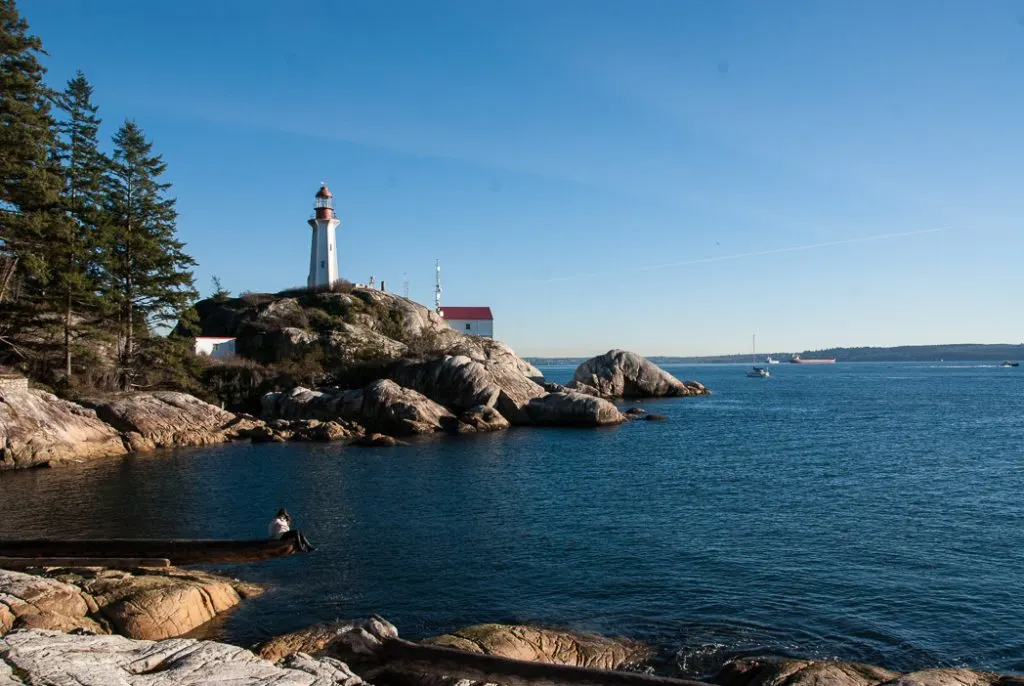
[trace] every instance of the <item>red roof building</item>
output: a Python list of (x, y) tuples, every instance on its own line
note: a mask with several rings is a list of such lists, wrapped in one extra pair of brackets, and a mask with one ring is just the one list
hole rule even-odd
[(444, 306), (441, 310), (441, 314), (451, 327), (466, 334), (488, 337), (493, 337), (493, 316), (490, 307), (466, 307)]
[(442, 308), (442, 315), (445, 319), (476, 320), (493, 320), (493, 316), (489, 307), (460, 307), (446, 306)]

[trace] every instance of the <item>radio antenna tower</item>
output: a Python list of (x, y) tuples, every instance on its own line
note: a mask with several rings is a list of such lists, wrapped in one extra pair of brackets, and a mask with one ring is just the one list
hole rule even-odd
[(403, 297), (407, 299), (409, 298), (409, 282), (407, 273), (402, 274), (404, 278), (403, 287)]
[(435, 310), (438, 314), (442, 314), (441, 301), (442, 290), (441, 279), (441, 269), (439, 259), (435, 259), (436, 276), (435, 281)]

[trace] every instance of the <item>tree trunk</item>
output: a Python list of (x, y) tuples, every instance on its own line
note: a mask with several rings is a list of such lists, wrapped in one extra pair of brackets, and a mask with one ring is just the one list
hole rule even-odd
[(71, 340), (72, 316), (72, 288), (68, 284), (66, 296), (66, 304), (64, 328), (64, 350), (65, 378), (70, 384), (72, 373)]

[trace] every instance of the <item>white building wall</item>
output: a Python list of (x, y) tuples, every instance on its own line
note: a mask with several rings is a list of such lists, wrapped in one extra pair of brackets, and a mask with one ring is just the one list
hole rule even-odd
[(235, 354), (235, 338), (225, 337), (197, 337), (195, 340), (195, 354), (204, 354), (213, 357), (224, 357)]
[(493, 320), (482, 320), (476, 319), (472, 320), (462, 319), (447, 320), (450, 326), (457, 331), (467, 334), (493, 338)]

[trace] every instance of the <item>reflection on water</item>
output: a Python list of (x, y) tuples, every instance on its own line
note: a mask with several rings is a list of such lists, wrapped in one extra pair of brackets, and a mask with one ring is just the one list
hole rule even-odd
[(224, 570), (272, 586), (266, 595), (241, 605), (223, 627), (228, 637), (246, 644), (318, 621), (381, 613), (411, 639), (482, 621), (532, 621), (635, 636), (663, 647), (662, 668), (689, 674), (711, 671), (730, 655), (764, 653), (857, 659), (900, 669), (959, 663), (1005, 671), (1023, 671), (1024, 607), (1019, 582), (1024, 555), (1024, 392), (1024, 375), (1014, 370), (892, 365), (783, 366), (768, 380), (745, 379), (743, 366), (693, 367), (677, 374), (703, 381), (716, 391), (710, 398), (647, 401), (644, 408), (667, 415), (668, 422), (639, 422), (604, 430), (519, 430), (373, 451), (325, 444), (231, 445), (112, 460), (84, 467), (0, 474), (0, 536), (261, 537), (274, 510), (285, 505), (319, 548), (316, 553)]

